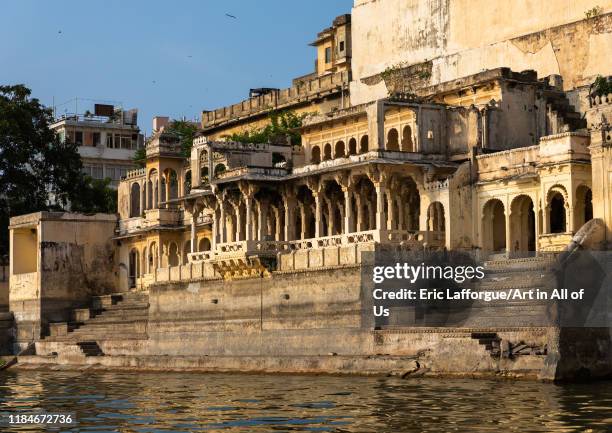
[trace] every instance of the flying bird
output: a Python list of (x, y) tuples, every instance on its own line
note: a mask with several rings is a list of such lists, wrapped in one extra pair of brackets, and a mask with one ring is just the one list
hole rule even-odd
[(235, 19), (237, 19), (237, 17), (233, 15), (226, 13), (225, 15), (228, 17)]

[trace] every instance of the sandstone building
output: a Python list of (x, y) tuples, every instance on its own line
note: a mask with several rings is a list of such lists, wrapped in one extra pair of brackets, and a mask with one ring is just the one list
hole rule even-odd
[[(551, 379), (568, 377), (580, 370), (601, 376), (612, 371), (609, 329), (566, 331), (545, 319), (544, 309), (509, 306), (501, 313), (512, 318), (513, 327), (485, 307), (456, 328), (428, 326), (427, 317), (414, 317), (413, 327), (373, 327), (363, 321), (362, 260), (370, 252), (456, 251), (469, 253), (485, 263), (491, 275), (484, 283), (497, 290), (512, 284), (537, 288), (549, 285), (548, 267), (569, 245), (608, 251), (612, 245), (612, 157), (610, 133), (612, 98), (600, 77), (612, 75), (612, 64), (606, 48), (612, 45), (612, 3), (522, 1), (502, 6), (477, 0), (356, 0), (352, 14), (339, 17), (313, 43), (318, 52), (315, 73), (297, 79), (289, 90), (260, 89), (241, 103), (202, 114), (202, 131), (193, 143), (190, 159), (182, 156), (178, 137), (160, 128), (146, 145), (146, 168), (129, 172), (119, 183), (119, 216), (113, 233), (108, 217), (39, 214), (13, 218), (9, 305), (15, 316), (17, 347), (36, 340), (37, 353), (82, 356), (100, 352), (118, 356), (108, 366), (157, 355), (225, 357), (221, 368), (212, 361), (192, 361), (202, 368), (308, 371), (341, 371), (351, 365), (373, 370), (406, 370), (411, 361), (436, 373), (505, 373)], [(302, 143), (281, 142), (258, 144), (226, 141), (223, 136), (261, 125), (272, 108), (309, 113), (300, 129)], [(54, 233), (62, 228), (79, 235), (70, 240)], [(478, 33), (468, 23), (487, 22)], [(348, 356), (334, 361), (325, 357), (330, 353)], [(138, 310), (133, 321), (126, 312)]]

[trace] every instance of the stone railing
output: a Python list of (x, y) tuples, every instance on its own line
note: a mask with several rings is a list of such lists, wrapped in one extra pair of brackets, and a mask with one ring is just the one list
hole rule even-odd
[(210, 260), (214, 255), (215, 254), (211, 251), (202, 251), (204, 252), (199, 252), (189, 253), (188, 255), (188, 259), (190, 263)]
[(131, 233), (142, 229), (142, 228), (147, 226), (147, 223), (145, 219), (141, 217), (132, 217), (134, 218), (122, 219), (118, 221), (118, 227), (119, 233)]
[(146, 173), (146, 172), (145, 168), (140, 168), (138, 169), (131, 170), (126, 173), (126, 175), (121, 179), (125, 180), (129, 180), (139, 178), (144, 178)]
[(289, 88), (274, 91), (263, 95), (250, 98), (242, 101), (242, 102), (211, 111), (202, 113), (202, 125), (205, 129), (211, 127), (239, 118), (246, 117), (274, 109), (279, 109), (286, 108), (296, 103), (312, 97), (319, 97), (323, 94), (331, 92), (339, 92), (342, 87), (348, 85), (349, 79), (349, 73), (345, 71), (335, 73), (313, 78), (309, 80), (301, 81)]
[(216, 179), (226, 179), (248, 175), (264, 176), (271, 177), (281, 177), (286, 176), (289, 172), (289, 170), (285, 168), (273, 167), (247, 167), (245, 166), (227, 170), (218, 174)]
[(159, 209), (151, 209), (145, 210), (145, 214), (146, 222), (147, 226), (160, 225), (178, 225), (182, 220), (183, 213), (180, 209), (174, 208), (168, 208), (166, 209), (163, 208)]
[(541, 234), (538, 239), (539, 247), (539, 251), (544, 252), (559, 252), (564, 250), (570, 243), (572, 240), (573, 234), (569, 232), (567, 233), (563, 233)]
[(183, 265), (173, 266), (165, 268), (158, 268), (153, 275), (152, 282), (150, 279), (150, 284), (177, 281), (203, 280), (208, 279), (215, 279), (220, 277), (211, 264), (203, 261), (199, 261), (197, 262), (190, 263)]
[(601, 105), (603, 105), (612, 104), (612, 94), (609, 94), (605, 95), (593, 95), (588, 97), (589, 101), (590, 107), (595, 107)]
[(412, 242), (419, 242), (421, 243), (425, 241), (428, 232), (413, 231), (401, 230), (389, 230), (386, 232), (385, 239), (393, 243)]
[(292, 174), (301, 174), (313, 172), (329, 168), (337, 168), (346, 165), (379, 159), (408, 162), (415, 161), (439, 161), (444, 158), (439, 155), (431, 155), (419, 153), (398, 151), (376, 150), (372, 150), (367, 152), (355, 155), (343, 156), (328, 160), (325, 160), (318, 163), (309, 163), (303, 166), (293, 168)]

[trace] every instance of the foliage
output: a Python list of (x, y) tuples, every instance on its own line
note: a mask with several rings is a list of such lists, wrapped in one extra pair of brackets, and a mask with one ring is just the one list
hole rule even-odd
[(600, 6), (596, 6), (586, 11), (585, 14), (586, 18), (588, 19), (596, 17), (602, 14), (603, 10)]
[(145, 147), (141, 147), (136, 150), (136, 151), (133, 158), (132, 159), (135, 164), (140, 168), (144, 168), (146, 164), (146, 151)]
[[(186, 158), (189, 158), (191, 153), (191, 149), (198, 127), (196, 123), (182, 120), (173, 120), (163, 131), (176, 134), (180, 137), (181, 151), (182, 155)], [(144, 168), (146, 164), (146, 150), (144, 147), (137, 149), (132, 160), (140, 168)]]
[(173, 120), (168, 126), (165, 130), (166, 131), (177, 134), (180, 138), (182, 154), (184, 157), (189, 158), (191, 154), (191, 150), (194, 138), (198, 129), (198, 125), (192, 122), (181, 120)]
[(296, 114), (294, 111), (278, 111), (274, 110), (269, 113), (270, 123), (262, 128), (255, 128), (245, 132), (231, 134), (227, 136), (228, 140), (246, 143), (263, 143), (274, 142), (287, 136), (289, 136), (292, 144), (297, 145), (301, 145), (301, 135), (296, 129), (301, 127), (303, 120), (309, 113)]
[(82, 174), (82, 165), (77, 145), (67, 140), (63, 141), (48, 127), (53, 120), (51, 111), (40, 103), (38, 99), (30, 97), (32, 91), (23, 85), (0, 86), (0, 255), (8, 253), (8, 226), (10, 217), (38, 211), (64, 209), (72, 202), (80, 201), (80, 210), (87, 211), (97, 208), (97, 205), (91, 208), (87, 199), (80, 194), (87, 189), (90, 182)]
[(75, 197), (71, 203), (71, 210), (76, 212), (91, 213), (117, 213), (117, 191), (109, 187), (111, 179), (107, 178), (103, 180), (95, 179), (85, 175), (79, 189), (79, 194)]
[(606, 78), (601, 76), (598, 76), (593, 84), (593, 89), (592, 93), (598, 96), (606, 95), (612, 93), (612, 82)]

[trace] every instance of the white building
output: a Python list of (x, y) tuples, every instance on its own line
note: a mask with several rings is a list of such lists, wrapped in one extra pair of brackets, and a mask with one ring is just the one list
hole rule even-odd
[(78, 149), (83, 161), (83, 168), (85, 173), (95, 179), (111, 178), (111, 186), (116, 187), (121, 177), (125, 175), (129, 170), (136, 168), (133, 159), (137, 149), (144, 146), (144, 137), (137, 124), (137, 109), (125, 111), (109, 106), (97, 106), (95, 115), (90, 113), (73, 115), (65, 115), (56, 119), (51, 128), (59, 134), (61, 140), (67, 139), (79, 145)]

